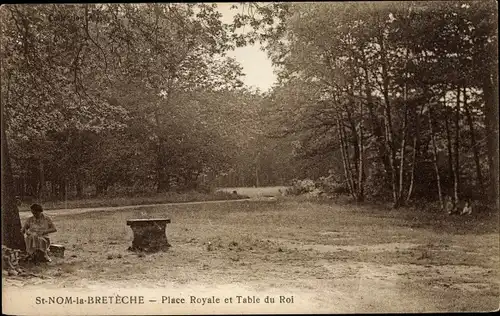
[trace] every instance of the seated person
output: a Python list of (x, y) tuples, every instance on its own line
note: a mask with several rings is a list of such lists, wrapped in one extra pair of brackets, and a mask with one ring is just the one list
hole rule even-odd
[(37, 261), (38, 255), (41, 255), (44, 261), (50, 262), (51, 260), (48, 255), (50, 245), (50, 241), (47, 234), (53, 233), (57, 231), (51, 219), (43, 214), (42, 206), (38, 204), (33, 204), (31, 207), (32, 217), (28, 218), (21, 231), (25, 235), (26, 250), (31, 259)]
[(444, 208), (445, 206), (445, 211), (450, 215), (456, 213), (457, 209), (457, 208), (451, 196), (447, 196), (445, 199), (445, 203)]
[(461, 214), (464, 215), (472, 215), (472, 204), (470, 200), (468, 198), (465, 202), (465, 204), (463, 210)]

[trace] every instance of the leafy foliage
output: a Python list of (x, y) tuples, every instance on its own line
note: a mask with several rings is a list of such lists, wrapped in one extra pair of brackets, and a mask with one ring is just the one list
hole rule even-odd
[[(467, 197), (483, 199), (484, 187), (489, 186), (491, 200), (498, 197), (498, 173), (496, 169), (498, 158), (498, 146), (494, 139), (499, 127), (490, 117), (498, 117), (492, 93), (497, 85), (491, 70), (497, 68), (495, 5), (489, 2), (457, 1), (452, 2), (356, 3), (294, 3), (244, 4), (247, 13), (236, 17), (234, 27), (248, 24), (254, 27), (247, 37), (250, 42), (259, 40), (265, 43), (266, 50), (279, 70), (280, 81), (269, 98), (275, 113), (271, 120), (280, 124), (271, 128), (276, 136), (295, 140), (295, 153), (311, 165), (318, 161), (327, 162), (323, 175), (334, 166), (343, 171), (343, 175), (337, 174), (348, 187), (351, 194), (360, 201), (367, 195), (376, 198), (391, 199), (396, 207), (415, 198), (440, 198), (444, 195), (453, 195), (456, 200)], [(489, 179), (481, 177), (487, 170)]]

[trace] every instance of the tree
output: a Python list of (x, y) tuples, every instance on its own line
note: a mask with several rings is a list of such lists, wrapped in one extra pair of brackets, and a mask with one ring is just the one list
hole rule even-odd
[(128, 35), (127, 46), (115, 48), (122, 53), (116, 53), (115, 63), (120, 65), (123, 55), (128, 56), (120, 68), (125, 73), (126, 85), (138, 87), (137, 95), (141, 97), (141, 102), (127, 102), (129, 111), (141, 116), (144, 123), (151, 126), (149, 131), (156, 144), (157, 176), (157, 191), (168, 191), (175, 167), (170, 165), (167, 157), (176, 154), (169, 152), (167, 135), (172, 133), (170, 116), (173, 108), (187, 106), (186, 100), (193, 98), (203, 90), (217, 90), (241, 85), (239, 78), (241, 69), (230, 59), (221, 59), (230, 45), (226, 29), (219, 19), (220, 15), (213, 6), (204, 4), (168, 5), (149, 4), (147, 5), (117, 5), (109, 9), (116, 11), (113, 28), (109, 28), (110, 36), (117, 29)]

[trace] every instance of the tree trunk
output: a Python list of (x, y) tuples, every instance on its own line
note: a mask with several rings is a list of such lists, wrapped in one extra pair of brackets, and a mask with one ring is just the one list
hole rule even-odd
[[(25, 245), (24, 238), (21, 232), (21, 222), (15, 196), (14, 181), (11, 166), (8, 144), (5, 130), (4, 113), (2, 115), (2, 136), (1, 140), (2, 148), (2, 157), (1, 162), (2, 166), (1, 197), (2, 202), (1, 213), (2, 245), (15, 249), (25, 250)], [(4, 108), (2, 103), (2, 112), (3, 112)]]
[[(0, 84), (0, 95), (1, 137), (1, 179), (0, 183), (1, 189), (1, 231), (2, 245), (14, 249), (18, 249), (24, 251), (26, 247), (23, 234), (21, 232), (21, 222), (18, 209), (15, 189), (7, 137), (6, 133), (5, 108), (9, 101), (10, 83), (10, 72), (7, 79), (7, 90), (5, 100), (3, 97), (2, 84)], [(0, 71), (4, 72), (3, 61), (3, 52), (0, 52)]]
[(67, 203), (68, 199), (68, 194), (69, 182), (67, 178), (65, 176), (64, 181), (64, 186), (63, 190), (64, 194), (64, 202)]
[(103, 183), (98, 183), (96, 186), (96, 195), (99, 196), (105, 195), (107, 192), (108, 187), (108, 183), (106, 182), (101, 182)]
[(454, 162), (455, 164), (453, 176), (454, 176), (454, 197), (455, 205), (458, 205), (459, 201), (460, 181), (460, 167), (459, 163), (460, 129), (459, 123), (460, 119), (460, 94), (461, 90), (460, 87), (457, 87), (456, 103), (455, 116), (455, 149)]
[(84, 188), (83, 182), (80, 175), (77, 175), (76, 179), (75, 180), (76, 191), (76, 195), (78, 198), (82, 198), (83, 196), (83, 186)]
[(27, 162), (27, 177), (28, 183), (27, 187), (28, 195), (32, 197), (37, 198), (38, 197), (39, 183), (39, 170), (37, 162), (34, 158), (30, 157)]
[(363, 202), (364, 200), (364, 184), (365, 180), (364, 161), (364, 148), (363, 139), (364, 135), (363, 124), (363, 104), (364, 103), (360, 102), (360, 113), (361, 121), (359, 124), (359, 134), (358, 138), (359, 150), (359, 162), (358, 185), (358, 199), (357, 197), (358, 202)]
[(422, 107), (420, 113), (415, 109), (416, 119), (416, 125), (415, 132), (413, 137), (412, 156), (412, 166), (410, 174), (410, 180), (409, 187), (406, 200), (407, 204), (410, 201), (412, 196), (414, 187), (415, 169), (418, 153), (420, 150), (420, 119), (421, 119), (424, 107)]
[[(404, 104), (403, 111), (404, 111), (403, 118), (403, 124), (401, 133), (400, 156), (399, 177), (398, 206), (403, 205), (407, 200), (403, 198), (404, 184), (405, 163), (406, 149), (406, 141), (408, 125), (408, 73), (406, 70), (404, 74), (403, 95), (403, 100)], [(405, 68), (407, 69), (408, 65), (409, 55), (409, 51), (407, 48), (405, 59)]]
[(43, 200), (45, 193), (45, 178), (44, 165), (42, 160), (40, 158), (39, 163), (39, 181), (38, 198), (41, 202)]
[(385, 110), (385, 135), (386, 133), (385, 140), (386, 151), (389, 157), (391, 180), (391, 184), (393, 200), (393, 207), (396, 208), (398, 207), (398, 194), (396, 172), (397, 174), (396, 165), (395, 152), (393, 138), (393, 134), (391, 126), (392, 125), (391, 121), (390, 107), (386, 103)]
[(367, 98), (367, 106), (373, 135), (374, 135), (377, 141), (377, 148), (378, 154), (383, 165), (385, 170), (386, 176), (386, 181), (390, 182), (391, 174), (391, 170), (389, 158), (389, 154), (386, 150), (383, 132), (381, 126), (380, 122), (375, 112), (373, 100), (370, 85), (369, 75), (367, 67), (363, 67), (365, 76), (365, 91)]
[(56, 181), (52, 180), (51, 183), (51, 198), (53, 198), (57, 197), (57, 185)]
[[(349, 144), (345, 127), (342, 123), (341, 126), (341, 130), (344, 147), (344, 150), (346, 162), (349, 178), (353, 192), (353, 197), (357, 199), (358, 199), (357, 192), (357, 182), (355, 176), (353, 175), (351, 158), (349, 152)], [(355, 161), (356, 166), (357, 165), (357, 161)]]
[(255, 183), (256, 187), (259, 187), (260, 185), (259, 168), (260, 155), (258, 152), (255, 162)]
[(479, 190), (480, 194), (484, 194), (484, 183), (483, 176), (481, 170), (479, 153), (478, 146), (476, 142), (476, 137), (474, 127), (474, 122), (469, 107), (467, 103), (466, 94), (466, 88), (464, 88), (464, 107), (468, 125), (469, 125), (469, 130), (471, 134), (471, 147), (473, 150), (475, 164), (477, 180), (477, 187)]
[(500, 210), (499, 174), (499, 139), (498, 137), (499, 133), (498, 84), (497, 77), (489, 73), (483, 77), (482, 87), (483, 91), (483, 97), (485, 104), (485, 122), (487, 138), (487, 148), (488, 158), (490, 187), (489, 194), (490, 200), (495, 201), (496, 211)]
[(400, 148), (401, 146), (400, 152), (401, 152), (399, 172), (399, 188), (398, 195), (397, 206), (401, 206), (403, 203), (404, 178), (404, 172), (405, 168), (404, 167), (406, 150), (406, 141), (407, 123), (408, 117), (407, 92), (407, 88), (406, 83), (404, 89), (403, 95), (404, 93), (404, 116), (402, 129), (401, 134), (401, 143)]
[[(384, 137), (380, 122), (375, 113), (373, 106), (372, 98), (370, 97), (369, 98), (367, 102), (368, 112), (370, 117), (370, 121), (372, 129), (372, 132), (375, 137), (377, 141), (377, 148), (378, 154), (383, 165), (387, 178), (388, 182), (391, 177), (391, 169), (390, 165), (389, 154), (386, 149)], [(371, 92), (366, 92), (370, 94), (371, 97)]]
[(19, 196), (22, 197), (26, 196), (26, 191), (25, 176), (23, 171), (20, 178), (20, 185)]
[(342, 125), (342, 120), (338, 119), (337, 122), (338, 132), (342, 157), (343, 166), (344, 168), (344, 172), (349, 189), (349, 190), (351, 194), (354, 198), (357, 198), (357, 196), (351, 176), (350, 163), (348, 159), (348, 152), (346, 152), (345, 139), (345, 138)]
[(433, 163), (436, 175), (439, 203), (440, 201), (440, 206), (443, 211), (444, 208), (444, 203), (442, 193), (441, 184), (441, 180), (440, 176), (438, 163), (437, 158), (437, 149), (436, 140), (434, 132), (432, 117), (432, 109), (430, 105), (429, 106), (428, 113), (429, 127), (430, 131), (433, 150), (432, 152), (433, 154)]
[(66, 201), (67, 195), (67, 181), (65, 177), (59, 181), (59, 197), (62, 201)]
[(449, 125), (449, 120), (447, 115), (446, 114), (445, 121), (446, 135), (447, 141), (448, 161), (448, 174), (454, 178), (454, 174), (453, 153), (452, 144), (451, 133)]
[(398, 187), (397, 183), (395, 157), (396, 156), (394, 142), (394, 134), (392, 124), (392, 120), (391, 107), (389, 95), (389, 86), (390, 80), (388, 74), (388, 69), (389, 67), (387, 59), (383, 35), (381, 33), (379, 37), (379, 42), (381, 49), (381, 57), (382, 61), (381, 65), (382, 71), (383, 98), (385, 103), (384, 108), (385, 145), (389, 158), (391, 174), (391, 182), (393, 201), (393, 207), (398, 208)]
[[(357, 177), (360, 173), (359, 159), (361, 158), (360, 151), (358, 135), (356, 124), (353, 118), (349, 107), (345, 107), (346, 112), (348, 121), (351, 129), (351, 133), (353, 141), (352, 142), (354, 153), (354, 171)], [(352, 170), (351, 173), (352, 181), (353, 185), (353, 189), (357, 192), (359, 191), (359, 184), (352, 175)], [(344, 128), (342, 128), (344, 136), (344, 142), (346, 146), (346, 155), (348, 155), (349, 142), (346, 135)], [(354, 107), (354, 103), (350, 103), (350, 106)], [(350, 168), (350, 159), (348, 159), (349, 163)]]
[(169, 191), (170, 187), (170, 182), (166, 172), (165, 171), (165, 162), (164, 143), (163, 138), (159, 137), (156, 154), (157, 156), (157, 193)]

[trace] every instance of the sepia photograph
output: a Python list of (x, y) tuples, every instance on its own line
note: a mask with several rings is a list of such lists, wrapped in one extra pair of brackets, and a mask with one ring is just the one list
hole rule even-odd
[(492, 0), (470, 1), (193, 2), (3, 4), (0, 8), (2, 314), (6, 315), (159, 315), (482, 312), (498, 311), (500, 300), (498, 34), (498, 3)]

